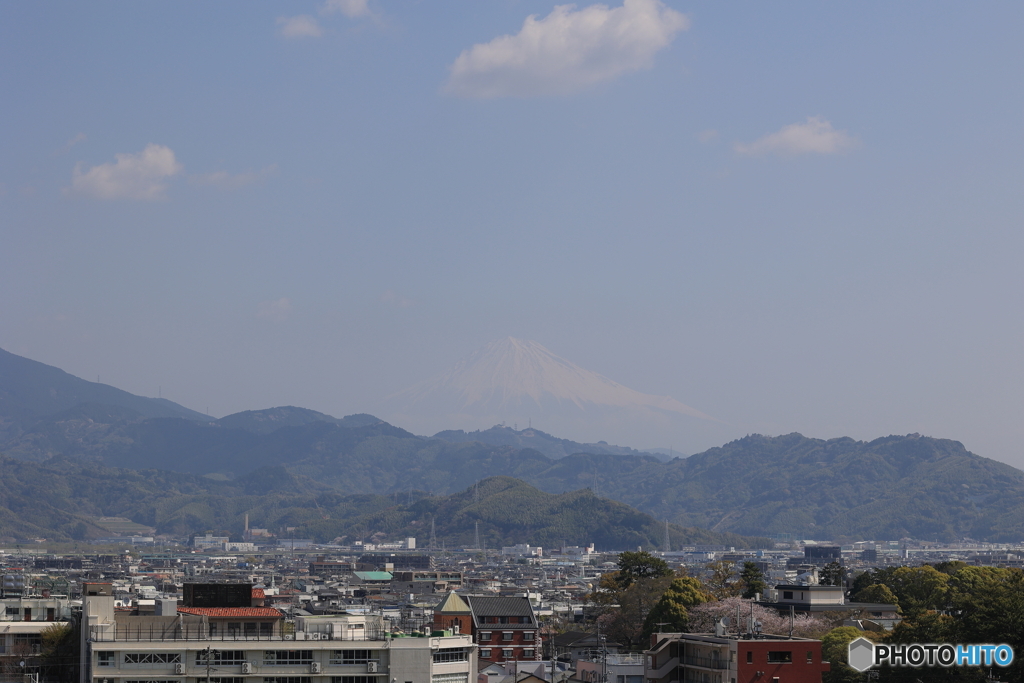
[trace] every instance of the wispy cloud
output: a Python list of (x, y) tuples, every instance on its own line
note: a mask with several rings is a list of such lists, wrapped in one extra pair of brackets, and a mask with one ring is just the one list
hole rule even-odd
[(844, 131), (834, 129), (829, 121), (820, 117), (809, 117), (806, 122), (788, 125), (749, 144), (735, 143), (734, 150), (738, 153), (748, 155), (776, 154), (781, 155), (793, 155), (813, 153), (820, 154), (832, 154), (841, 152), (856, 146), (858, 140)]
[(317, 38), (323, 36), (323, 30), (314, 17), (307, 15), (298, 15), (291, 17), (279, 17), (276, 21), (280, 28), (280, 32), (283, 37), (292, 39), (301, 38)]
[(272, 164), (259, 171), (252, 171), (235, 174), (231, 174), (226, 171), (220, 171), (204, 174), (197, 174), (189, 177), (189, 182), (195, 184), (215, 187), (230, 190), (261, 182), (275, 174), (277, 170), (277, 166)]
[(599, 3), (577, 10), (574, 5), (557, 5), (547, 17), (528, 16), (518, 34), (501, 36), (463, 51), (450, 67), (450, 77), (444, 89), (451, 94), (472, 98), (521, 97), (569, 94), (633, 71), (652, 67), (655, 53), (671, 44), (677, 33), (690, 27), (685, 15), (668, 7), (660, 0), (624, 0), (623, 6), (612, 8)]
[(73, 174), (71, 192), (103, 199), (159, 200), (165, 197), (167, 179), (181, 172), (183, 166), (176, 161), (174, 153), (169, 147), (149, 143), (143, 151), (137, 154), (124, 153), (115, 155), (115, 162), (98, 165), (83, 171), (81, 162), (76, 165)]
[(63, 146), (53, 153), (53, 157), (67, 153), (76, 145), (87, 140), (87, 135), (81, 132), (66, 142)]
[(369, 6), (368, 0), (326, 0), (321, 7), (321, 12), (325, 14), (339, 12), (350, 18), (371, 17), (373, 14)]
[(256, 314), (257, 318), (274, 322), (284, 322), (290, 317), (292, 306), (288, 298), (283, 297), (279, 299), (264, 301), (259, 304)]

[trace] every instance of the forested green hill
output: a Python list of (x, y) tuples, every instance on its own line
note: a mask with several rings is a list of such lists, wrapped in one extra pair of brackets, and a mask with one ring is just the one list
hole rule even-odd
[[(432, 521), (438, 542), (452, 548), (471, 545), (479, 521), (481, 538), (488, 548), (527, 542), (536, 545), (596, 543), (602, 550), (657, 546), (665, 536), (662, 522), (616, 501), (599, 498), (586, 490), (557, 495), (545, 493), (519, 480), (506, 477), (488, 478), (463, 491), (446, 496), (430, 496), (420, 490), (388, 495), (345, 495), (277, 466), (264, 468), (230, 482), (181, 473), (116, 469), (58, 458), (44, 465), (0, 457), (0, 540), (7, 543), (36, 537), (60, 540), (97, 538), (110, 534), (95, 523), (98, 517), (123, 517), (156, 528), (157, 532), (184, 535), (209, 531), (240, 535), (246, 513), (252, 525), (277, 531), (295, 526), (295, 534), (326, 542), (336, 538), (390, 540), (413, 536), (427, 542)], [(672, 526), (670, 531), (673, 544), (763, 545), (765, 541)]]

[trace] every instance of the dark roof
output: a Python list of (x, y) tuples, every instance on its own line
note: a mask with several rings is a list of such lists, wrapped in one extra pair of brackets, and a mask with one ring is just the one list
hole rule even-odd
[[(506, 597), (464, 596), (464, 600), (469, 603), (474, 623), (478, 629), (491, 630), (531, 630), (537, 628), (537, 621), (528, 598), (524, 597)], [(529, 617), (529, 623), (483, 623), (484, 617)]]
[(464, 600), (468, 602), (475, 616), (533, 616), (533, 608), (527, 597), (498, 597), (476, 596), (464, 596)]

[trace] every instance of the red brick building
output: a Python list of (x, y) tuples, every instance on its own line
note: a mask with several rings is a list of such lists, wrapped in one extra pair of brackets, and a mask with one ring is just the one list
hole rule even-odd
[(821, 642), (817, 640), (773, 635), (759, 635), (727, 634), (653, 634), (651, 649), (646, 652), (645, 675), (646, 683), (667, 683), (672, 680), (681, 683), (821, 683), (823, 673), (830, 670), (830, 664), (822, 660)]
[(435, 629), (442, 630), (450, 629), (462, 633), (470, 633), (478, 647), (478, 659), (481, 665), (512, 660), (541, 660), (541, 650), (538, 634), (539, 624), (529, 599), (525, 597), (460, 596), (451, 591), (434, 612), (433, 623)]

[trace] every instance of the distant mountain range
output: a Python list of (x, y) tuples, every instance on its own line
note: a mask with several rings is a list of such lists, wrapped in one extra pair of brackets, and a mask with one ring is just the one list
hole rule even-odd
[[(233, 495), (265, 495), (279, 490), (279, 481), (291, 481), (350, 500), (376, 500), (375, 496), (449, 496), (495, 476), (514, 477), (549, 494), (562, 495), (589, 488), (594, 494), (617, 500), (659, 520), (750, 536), (772, 534), (824, 539), (897, 539), (903, 537), (944, 540), (967, 537), (993, 541), (1020, 541), (1024, 536), (1024, 472), (968, 452), (959, 442), (913, 435), (884, 437), (867, 443), (847, 438), (820, 440), (793, 434), (777, 437), (752, 435), (686, 458), (663, 459), (621, 447), (571, 442), (531, 429), (494, 428), (477, 432), (447, 431), (427, 439), (366, 414), (338, 418), (294, 406), (250, 411), (215, 420), (191, 411), (180, 417), (147, 417), (135, 408), (188, 410), (104, 387), (113, 405), (89, 401), (69, 406), (37, 400), (32, 411), (6, 400), (0, 403), (0, 418), (12, 425), (0, 447), (4, 455), (44, 464), (49, 469), (110, 467), (178, 472), (206, 495), (222, 495), (206, 486), (222, 486)], [(56, 369), (34, 364), (43, 368), (39, 389), (25, 372), (13, 388), (6, 384), (8, 375), (0, 373), (0, 396), (46, 397)], [(209, 526), (214, 520), (205, 512), (194, 517), (195, 524)], [(218, 502), (226, 515), (242, 503)], [(342, 518), (352, 519), (358, 512), (350, 508)], [(49, 406), (58, 411), (35, 418)], [(130, 517), (133, 521), (153, 526), (149, 520)], [(9, 466), (3, 467), (0, 476), (6, 482)], [(5, 515), (0, 509), (0, 536)]]
[(0, 444), (10, 440), (43, 417), (49, 417), (75, 408), (84, 403), (116, 406), (123, 417), (176, 417), (205, 422), (211, 418), (165, 399), (140, 397), (108, 385), (86, 381), (54, 367), (0, 350)]
[(664, 439), (670, 432), (683, 443), (720, 443), (736, 431), (720, 421), (671, 397), (646, 394), (627, 387), (556, 355), (537, 342), (508, 337), (491, 343), (461, 360), (444, 373), (388, 397), (376, 412), (389, 421), (419, 433), (431, 433), (454, 427), (468, 430), (489, 428), (494, 425), (533, 425), (579, 439), (591, 434), (622, 443)]
[[(112, 469), (60, 458), (41, 464), (0, 458), (0, 542), (11, 543), (39, 537), (62, 541), (107, 537), (109, 517), (127, 518), (165, 533), (180, 535), (208, 531), (240, 538), (246, 513), (252, 526), (284, 533), (284, 527), (294, 527), (294, 534), (326, 543), (338, 538), (376, 540), (418, 537), (427, 545), (433, 525), (437, 547), (457, 548), (473, 545), (478, 524), (482, 543), (491, 548), (526, 542), (543, 545), (596, 543), (601, 550), (660, 545), (666, 530), (661, 522), (624, 504), (598, 497), (586, 490), (559, 495), (545, 493), (519, 480), (500, 477), (485, 479), (466, 490), (446, 496), (429, 496), (422, 492), (407, 491), (400, 495), (342, 494), (278, 466), (264, 468), (230, 482), (171, 472)], [(766, 545), (767, 540), (670, 526), (671, 541), (678, 547), (685, 544)]]
[(460, 430), (448, 430), (437, 433), (433, 438), (455, 443), (477, 442), (494, 446), (508, 446), (518, 449), (529, 448), (537, 451), (552, 459), (556, 459), (578, 453), (584, 453), (614, 455), (653, 455), (653, 453), (645, 453), (631, 448), (607, 444), (606, 442), (590, 443), (581, 443), (556, 437), (539, 430), (530, 428), (519, 430), (505, 426), (497, 425), (489, 429), (467, 432)]

